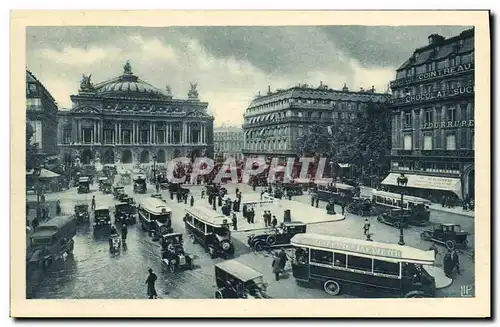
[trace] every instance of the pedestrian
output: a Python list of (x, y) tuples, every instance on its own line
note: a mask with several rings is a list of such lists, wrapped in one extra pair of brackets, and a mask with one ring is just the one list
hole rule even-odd
[(127, 238), (128, 230), (127, 226), (128, 225), (124, 224), (122, 226), (122, 235), (121, 233), (122, 242), (125, 243)]
[(319, 198), (316, 198), (316, 208), (318, 208), (319, 204)]
[(364, 233), (365, 236), (369, 235), (370, 225), (369, 221), (367, 220), (369, 219), (365, 219), (365, 222), (363, 227)]
[(448, 278), (452, 278), (453, 263), (452, 262), (451, 251), (449, 248), (448, 250), (444, 257), (443, 258), (443, 269), (445, 274)]
[(273, 259), (272, 266), (272, 270), (275, 275), (275, 280), (278, 281), (279, 281), (280, 267), (280, 259), (278, 253), (275, 253), (275, 255)]
[(345, 211), (345, 203), (343, 202), (341, 206), (342, 211), (342, 215), (344, 215)]
[(441, 200), (442, 207), (445, 207), (446, 202), (446, 198), (443, 194), (442, 198), (442, 202)]
[(149, 299), (157, 299), (158, 297), (155, 287), (155, 283), (157, 279), (156, 273), (155, 275), (150, 267), (148, 270), (149, 274), (148, 278), (146, 280), (145, 284), (147, 284), (147, 294)]
[(218, 204), (217, 204), (220, 208), (222, 205), (222, 198), (219, 194), (218, 199)]
[(235, 213), (234, 212), (232, 218), (233, 230), (235, 231), (239, 230), (237, 228), (237, 218)]
[(203, 199), (205, 196), (205, 190), (202, 190), (201, 193), (201, 198)]
[(96, 206), (95, 196), (93, 196), (91, 202), (91, 210), (95, 210)]
[(213, 210), (217, 210), (216, 205), (215, 199), (212, 203), (213, 209)]
[(256, 183), (254, 182), (252, 186), (253, 191), (256, 191)]
[(194, 203), (194, 199), (193, 195), (191, 195), (190, 204), (191, 207), (193, 207)]
[(275, 215), (273, 215), (272, 221), (271, 223), (273, 228), (276, 228), (277, 224), (277, 219)]
[(267, 218), (267, 214), (265, 211), (262, 216), (263, 216), (263, 220), (266, 228), (267, 226), (268, 228)]
[(455, 269), (456, 267), (457, 273), (457, 274), (461, 275), (459, 261), (459, 256), (457, 250), (454, 249), (451, 254), (452, 269)]
[(38, 217), (34, 217), (32, 221), (31, 220), (31, 225), (34, 231), (36, 230), (36, 229), (39, 225), (39, 219)]
[(188, 198), (187, 194), (184, 194), (183, 198), (184, 196), (184, 204), (187, 204), (187, 198)]
[(61, 213), (61, 209), (60, 202), (58, 199), (56, 202), (56, 215), (60, 215)]
[(237, 197), (239, 193), (239, 189), (237, 186), (236, 191), (236, 195)]
[(260, 200), (262, 201), (263, 200), (263, 196), (265, 192), (263, 189), (260, 194)]
[(280, 253), (279, 251), (280, 267), (281, 272), (284, 272), (285, 267), (286, 263), (288, 260), (287, 255), (284, 248), (282, 246)]
[(247, 213), (247, 206), (248, 205), (244, 204), (242, 210), (244, 219), (245, 217), (246, 219)]
[(250, 225), (251, 220), (252, 208), (250, 208), (247, 213), (246, 217), (248, 225), (249, 223)]
[(314, 196), (311, 196), (311, 206), (314, 207), (314, 200), (315, 202)]

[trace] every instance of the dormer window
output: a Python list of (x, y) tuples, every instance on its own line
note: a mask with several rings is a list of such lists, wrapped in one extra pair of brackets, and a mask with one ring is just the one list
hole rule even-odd
[(463, 40), (459, 40), (458, 44), (458, 48), (462, 48), (464, 44), (464, 40), (462, 39)]

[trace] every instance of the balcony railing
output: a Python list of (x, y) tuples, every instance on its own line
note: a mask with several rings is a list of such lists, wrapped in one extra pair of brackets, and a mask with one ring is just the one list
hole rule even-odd
[(474, 158), (474, 150), (394, 150), (390, 151), (392, 156), (402, 156), (425, 157), (453, 157), (470, 158)]

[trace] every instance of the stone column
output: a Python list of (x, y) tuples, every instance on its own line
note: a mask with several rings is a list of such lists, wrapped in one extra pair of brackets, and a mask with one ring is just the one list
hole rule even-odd
[(157, 143), (157, 137), (156, 139), (157, 129), (156, 123), (154, 120), (152, 123), (153, 132), (152, 137), (152, 143), (155, 144)]
[(83, 139), (82, 135), (81, 120), (78, 120), (78, 142), (81, 143), (82, 143)]
[(119, 121), (118, 124), (118, 143), (121, 144), (122, 142), (121, 127), (121, 121)]
[(149, 133), (148, 144), (151, 144), (152, 142), (152, 132), (153, 126), (152, 128), (152, 123), (153, 122), (149, 121)]
[(118, 125), (117, 121), (114, 121), (114, 127), (113, 140), (113, 144), (117, 144), (118, 138), (117, 139), (118, 133)]
[(72, 119), (71, 122), (72, 127), (71, 128), (71, 144), (77, 143), (76, 142), (76, 136), (77, 130), (76, 132), (77, 126), (77, 124), (76, 119)]

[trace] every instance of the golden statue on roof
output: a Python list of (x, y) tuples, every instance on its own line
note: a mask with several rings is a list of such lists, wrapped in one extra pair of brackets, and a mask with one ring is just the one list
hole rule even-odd
[(124, 74), (132, 74), (131, 65), (129, 60), (128, 59), (123, 67), (124, 69)]

